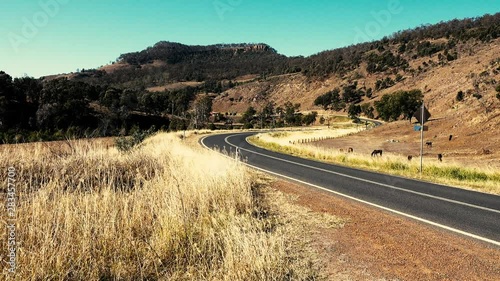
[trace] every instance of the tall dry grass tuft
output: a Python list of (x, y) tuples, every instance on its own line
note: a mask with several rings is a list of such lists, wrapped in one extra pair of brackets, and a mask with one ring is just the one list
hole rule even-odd
[[(96, 143), (74, 141), (59, 147), (49, 147), (41, 144), (1, 149), (0, 156), (1, 181), (5, 183), (7, 166), (16, 167), (18, 201), (16, 222), (17, 264), (15, 279), (22, 280), (241, 280), (313, 279), (317, 278), (317, 270), (307, 258), (297, 259), (291, 237), (291, 227), (277, 216), (263, 216), (265, 205), (259, 203), (259, 187), (255, 177), (242, 166), (233, 161), (206, 151), (198, 151), (183, 145), (180, 139), (170, 134), (160, 134), (146, 140), (138, 149), (126, 154)], [(6, 231), (1, 231), (1, 258), (4, 265), (7, 259)], [(13, 278), (5, 269), (2, 277)], [(2, 211), (2, 222), (6, 221), (6, 214)]]

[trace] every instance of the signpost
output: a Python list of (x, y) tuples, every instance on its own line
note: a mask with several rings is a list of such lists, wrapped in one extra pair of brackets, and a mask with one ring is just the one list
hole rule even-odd
[[(422, 126), (420, 125), (414, 125), (414, 131), (417, 131), (418, 132), (422, 130)], [(423, 126), (423, 130), (426, 131), (428, 131), (428, 126)]]
[(422, 175), (423, 167), (423, 137), (424, 133), (422, 132), (426, 131), (426, 126), (424, 126), (425, 122), (429, 119), (431, 115), (429, 111), (427, 109), (424, 104), (424, 102), (422, 102), (422, 106), (415, 112), (413, 116), (418, 120), (421, 125), (419, 129), (421, 133), (421, 137), (420, 158), (420, 175)]

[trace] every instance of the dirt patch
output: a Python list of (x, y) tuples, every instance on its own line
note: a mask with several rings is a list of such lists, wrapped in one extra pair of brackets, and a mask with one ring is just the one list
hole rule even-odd
[(338, 197), (324, 191), (302, 186), (280, 180), (273, 183), (273, 188), (296, 197), (296, 204), (307, 207), (315, 212), (326, 213), (349, 220), (342, 229), (326, 229), (319, 227), (313, 231), (315, 241), (314, 246), (322, 257), (330, 280), (500, 280), (500, 249), (493, 246), (451, 233), (356, 202)]
[[(466, 167), (488, 167), (492, 169), (500, 169), (500, 151), (497, 147), (500, 142), (500, 135), (490, 133), (482, 135), (484, 128), (480, 127), (460, 130), (450, 128), (449, 120), (443, 119), (433, 119), (426, 124), (429, 126), (429, 131), (424, 132), (424, 160), (437, 162), (437, 155), (442, 154), (444, 163), (451, 163)], [(420, 132), (412, 130), (414, 125), (408, 121), (396, 121), (398, 122), (387, 123), (374, 129), (343, 137), (310, 143), (322, 147), (344, 149), (348, 147), (352, 147), (355, 153), (369, 155), (374, 149), (382, 149), (386, 153), (402, 156), (403, 161), (409, 155), (415, 157), (420, 155)], [(425, 145), (426, 142), (432, 142), (432, 146)]]
[(191, 81), (187, 81), (185, 82), (181, 82), (173, 83), (161, 86), (151, 87), (146, 89), (147, 91), (152, 92), (159, 92), (177, 90), (183, 89), (189, 87), (195, 87), (200, 85), (204, 83), (203, 82)]

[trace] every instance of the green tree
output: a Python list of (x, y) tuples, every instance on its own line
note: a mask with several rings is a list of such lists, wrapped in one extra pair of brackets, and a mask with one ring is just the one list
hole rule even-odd
[(423, 95), (421, 91), (416, 89), (415, 89), (408, 91), (404, 91), (401, 93), (400, 102), (401, 110), (403, 115), (406, 119), (411, 120), (412, 117), (422, 103)]
[(361, 112), (361, 106), (357, 104), (351, 104), (348, 109), (348, 116), (353, 120), (357, 120)]
[(330, 109), (335, 111), (339, 111), (345, 107), (345, 103), (341, 97), (339, 89), (335, 89), (333, 90), (328, 92), (322, 95), (317, 97), (314, 102), (314, 105), (318, 106), (322, 106), (324, 110), (326, 110)]
[(81, 89), (79, 84), (74, 83), (64, 78), (49, 81), (45, 84), (41, 93), (40, 104), (36, 114), (38, 125), (44, 129), (67, 129), (70, 125), (84, 127), (91, 126), (91, 119), (94, 123), (86, 96), (86, 92)]
[(268, 118), (272, 116), (274, 114), (275, 110), (274, 111), (275, 103), (273, 102), (269, 102), (263, 107), (262, 111), (262, 115), (263, 113), (264, 118)]
[(203, 95), (203, 96), (197, 98), (194, 103), (193, 108), (194, 113), (193, 116), (193, 122), (196, 129), (200, 128), (205, 126), (208, 121), (210, 114), (212, 110), (212, 99), (211, 97), (207, 95)]
[(374, 118), (374, 110), (373, 105), (372, 107), (369, 103), (365, 103), (360, 105), (361, 107), (361, 112), (367, 116), (369, 118)]
[(109, 108), (119, 108), (120, 104), (120, 97), (122, 93), (122, 90), (115, 88), (111, 87), (105, 91), (103, 96), (101, 97), (100, 102), (103, 105)]
[(285, 122), (289, 125), (301, 125), (302, 121), (302, 117), (301, 114), (298, 114), (298, 109), (300, 108), (300, 104), (299, 103), (293, 104), (289, 101), (288, 101), (284, 104), (285, 110), (284, 109), (285, 113), (284, 119), (285, 117)]
[(306, 115), (302, 118), (302, 122), (306, 125), (308, 125), (308, 126), (314, 123), (316, 120), (318, 113), (316, 111), (312, 111), (312, 112)]
[(398, 120), (402, 116), (410, 120), (414, 113), (418, 108), (421, 105), (423, 96), (420, 90), (412, 90), (408, 91), (400, 91), (389, 94), (384, 95), (381, 100), (375, 102), (375, 106), (380, 116), (383, 120), (388, 121)]
[(20, 122), (19, 118), (22, 114), (23, 106), (26, 100), (24, 93), (16, 89), (11, 76), (4, 72), (0, 70), (0, 128), (4, 129), (9, 129), (20, 126)]
[(251, 123), (253, 120), (254, 116), (257, 112), (254, 107), (250, 106), (249, 106), (245, 112), (243, 114), (241, 120), (242, 123)]
[(353, 103), (359, 103), (362, 99), (362, 95), (364, 95), (363, 91), (357, 89), (357, 82), (354, 82), (353, 84), (345, 86), (343, 89), (342, 97), (343, 105), (344, 108), (346, 104)]

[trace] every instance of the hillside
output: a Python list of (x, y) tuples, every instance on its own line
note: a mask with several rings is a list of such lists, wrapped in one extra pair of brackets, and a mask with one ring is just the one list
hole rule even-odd
[[(0, 78), (3, 90), (0, 95), (5, 97), (0, 105), (0, 126), (6, 134), (0, 136), (4, 142), (45, 139), (49, 135), (65, 136), (76, 131), (85, 136), (99, 136), (129, 133), (134, 127), (145, 129), (153, 125), (173, 130), (206, 126), (211, 122), (239, 122), (242, 114), (251, 106), (257, 110), (242, 121), (249, 127), (294, 124), (309, 124), (296, 112), (327, 109), (330, 114), (347, 114), (349, 108), (361, 111), (361, 116), (386, 118), (378, 112), (377, 103), (384, 95), (399, 91), (421, 91), (439, 132), (460, 131), (459, 135), (475, 137), (478, 133), (485, 139), (497, 141), (494, 130), (499, 124), (499, 100), (497, 91), (500, 68), (499, 46), (500, 28), (500, 13), (477, 18), (457, 20), (401, 31), (380, 40), (322, 52), (308, 57), (286, 57), (265, 43), (218, 44), (207, 46), (190, 46), (178, 43), (162, 41), (141, 51), (121, 54), (113, 64), (94, 69), (83, 69), (79, 72), (55, 75), (36, 79), (27, 77), (14, 79), (2, 72)], [(212, 111), (223, 113), (216, 120), (208, 115)], [(254, 115), (261, 115), (260, 122), (256, 122)], [(391, 121), (404, 117), (392, 115)], [(287, 109), (289, 118), (281, 116)], [(336, 101), (329, 100), (336, 95)], [(462, 96), (457, 100), (459, 91)]]
[[(420, 89), (424, 94), (424, 100), (432, 115), (428, 124), (430, 129), (425, 138), (435, 141), (434, 150), (461, 162), (472, 163), (471, 155), (487, 160), (493, 166), (500, 167), (499, 156), (500, 137), (498, 130), (500, 123), (500, 100), (495, 89), (500, 83), (500, 40), (496, 39), (487, 43), (473, 42), (462, 43), (456, 46), (461, 51), (455, 60), (440, 64), (437, 53), (430, 57), (409, 60), (410, 68), (423, 70), (412, 73), (399, 72), (404, 78), (391, 87), (373, 92), (372, 98), (364, 97), (362, 103), (373, 104), (386, 94), (401, 90)], [(366, 88), (375, 88), (376, 81), (391, 77), (395, 78), (395, 74), (381, 73), (369, 74), (362, 66), (341, 77), (335, 75), (323, 80), (310, 79), (300, 74), (273, 77), (263, 81), (256, 81), (230, 89), (214, 100), (214, 110), (222, 112), (242, 112), (250, 105), (259, 108), (269, 100), (281, 104), (290, 101), (301, 104), (301, 110), (308, 111), (313, 110), (329, 114), (348, 114), (344, 111), (334, 112), (330, 111), (326, 112), (320, 107), (314, 105), (314, 101), (318, 96), (335, 88), (341, 88), (354, 82)], [(398, 139), (406, 149), (394, 151), (403, 154), (418, 154), (418, 152), (408, 148), (408, 143), (414, 143), (413, 147), (418, 149), (419, 136), (407, 120), (390, 123), (371, 132), (363, 133), (364, 138), (377, 139), (376, 145), (380, 145), (388, 139)], [(458, 102), (456, 98), (459, 91), (464, 92), (464, 99)], [(454, 142), (447, 141), (449, 135), (454, 135)], [(354, 136), (345, 141), (358, 142)]]

